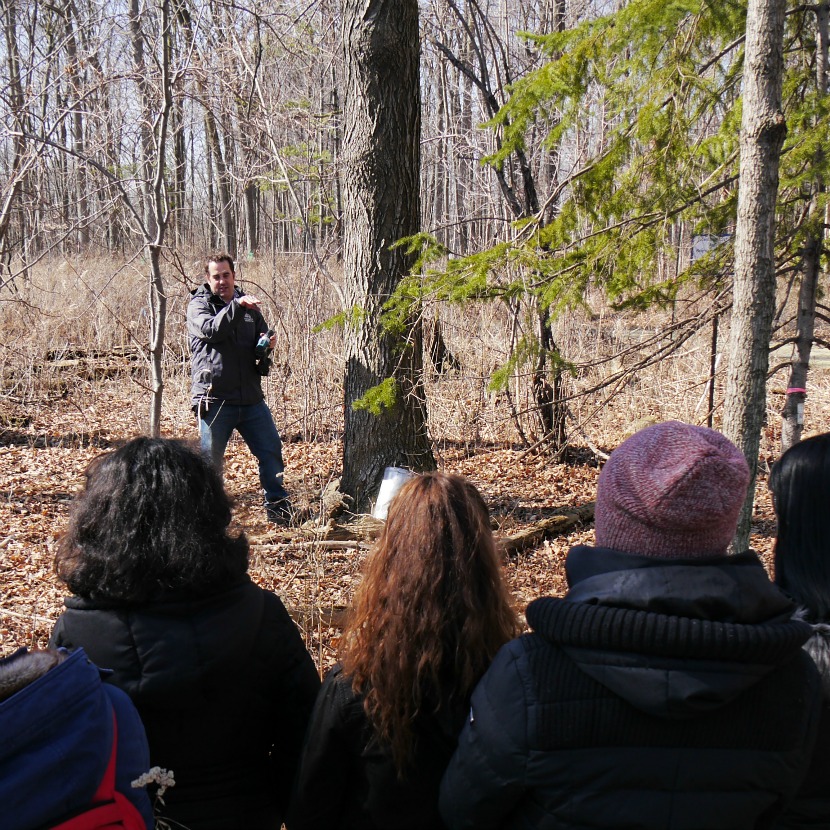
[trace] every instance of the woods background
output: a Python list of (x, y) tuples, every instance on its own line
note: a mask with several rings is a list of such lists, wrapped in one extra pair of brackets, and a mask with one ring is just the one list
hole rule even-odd
[[(191, 437), (184, 316), (189, 290), (202, 282), (201, 254), (218, 246), (236, 255), (238, 282), (262, 297), (279, 342), (266, 396), (287, 442), (287, 484), (311, 515), (318, 512), (325, 487), (343, 472), (345, 342), (365, 311), (353, 301), (344, 255), (365, 240), (344, 234), (347, 172), (358, 163), (345, 139), (344, 20), (355, 4), (329, 0), (291, 2), (0, 0), (4, 37), (0, 52), (0, 518), (2, 645), (42, 640), (60, 605), (51, 573), (51, 548), (88, 460), (117, 441), (144, 431)], [(411, 275), (379, 299), (390, 301), (379, 327), (420, 352), (429, 443), (439, 466), (469, 475), (484, 491), (503, 537), (548, 516), (555, 508), (590, 503), (598, 464), (628, 432), (650, 420), (673, 418), (722, 428), (732, 313), (747, 18), (745, 2), (621, 0), (435, 0), (418, 3), (420, 228), (410, 241)], [(772, 336), (753, 545), (768, 550), (771, 530), (764, 467), (802, 432), (824, 430), (830, 387), (820, 366), (830, 327), (821, 292), (825, 273), (828, 5), (776, 2), (783, 23), (781, 106), (785, 127), (774, 210)], [(308, 547), (316, 538), (278, 539), (256, 516), (255, 474), (243, 447), (233, 444), (227, 472), (239, 523), (252, 535), (255, 575), (300, 608), (322, 665), (337, 635), (319, 609), (345, 606), (363, 548)], [(508, 564), (518, 600), (561, 588), (561, 556), (573, 536), (534, 546)], [(399, 68), (394, 15), (388, 30), (374, 32), (387, 74)], [(413, 109), (414, 101), (376, 99), (387, 111)], [(377, 182), (394, 195), (396, 181)]]

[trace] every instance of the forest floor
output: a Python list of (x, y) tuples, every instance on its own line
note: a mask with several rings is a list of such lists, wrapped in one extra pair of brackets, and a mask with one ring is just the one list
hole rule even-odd
[[(81, 409), (64, 399), (20, 418), (0, 418), (0, 656), (20, 645), (44, 646), (67, 593), (54, 575), (53, 558), (56, 541), (66, 523), (71, 499), (80, 487), (88, 461), (135, 433), (117, 386), (99, 392), (95, 404)], [(278, 593), (299, 622), (318, 666), (324, 671), (336, 658), (339, 612), (348, 605), (370, 543), (364, 541), (320, 543), (313, 524), (279, 530), (266, 522), (261, 507), (255, 461), (242, 442), (233, 438), (226, 457), (226, 485), (235, 502), (234, 523), (247, 534), (251, 545), (251, 574), (256, 582)], [(567, 464), (508, 445), (469, 446), (444, 443), (436, 450), (439, 468), (464, 475), (480, 489), (490, 508), (495, 535), (501, 539), (535, 526), (562, 508), (573, 508), (593, 503), (599, 467), (592, 451), (577, 449)], [(571, 545), (593, 543), (593, 524), (589, 521), (504, 558), (504, 571), (520, 612), (538, 595), (560, 595), (565, 589), (563, 561)], [(342, 448), (338, 440), (323, 442), (287, 441), (284, 447), (287, 486), (296, 504), (314, 514), (325, 486), (337, 475)], [(758, 483), (752, 542), (769, 567), (775, 527), (763, 469)], [(183, 418), (176, 437), (195, 438), (195, 428)]]

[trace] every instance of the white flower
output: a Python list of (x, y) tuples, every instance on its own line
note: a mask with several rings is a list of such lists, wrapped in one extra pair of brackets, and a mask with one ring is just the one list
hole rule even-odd
[(157, 784), (159, 788), (157, 794), (158, 797), (162, 796), (168, 788), (175, 786), (174, 771), (155, 766), (130, 783), (133, 788), (140, 788), (152, 783)]

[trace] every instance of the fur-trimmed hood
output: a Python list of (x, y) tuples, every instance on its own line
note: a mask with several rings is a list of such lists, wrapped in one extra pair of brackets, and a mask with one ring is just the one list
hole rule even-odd
[(803, 647), (813, 659), (821, 675), (822, 693), (825, 700), (830, 700), (830, 622), (810, 622), (808, 610), (802, 607), (795, 612), (794, 618), (808, 622), (813, 630), (812, 635)]

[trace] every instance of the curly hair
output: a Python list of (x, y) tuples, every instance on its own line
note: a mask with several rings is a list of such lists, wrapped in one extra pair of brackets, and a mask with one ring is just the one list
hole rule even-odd
[(389, 745), (399, 776), (412, 756), (412, 726), (416, 716), (460, 704), (466, 705), (474, 687), (501, 646), (519, 632), (510, 594), (503, 582), (486, 505), (477, 489), (460, 476), (436, 472), (417, 476), (407, 482), (391, 504), (383, 534), (365, 563), (363, 579), (357, 590), (342, 640), (341, 663), (356, 692), (364, 697), (364, 710), (378, 737)]
[(772, 467), (768, 484), (772, 493), (777, 522), (777, 531), (774, 552), (775, 582), (791, 597), (808, 610), (810, 619), (816, 621), (830, 621), (830, 552), (828, 548), (828, 536), (830, 529), (826, 511), (830, 500), (830, 433), (824, 433), (806, 439), (794, 445), (784, 453)]
[(198, 451), (178, 440), (140, 437), (127, 442), (123, 447), (94, 459), (87, 468), (85, 486), (72, 502), (68, 527), (59, 542), (54, 565), (58, 576), (77, 597), (138, 605), (174, 591), (201, 597), (213, 593), (247, 573), (249, 547), (244, 534), (228, 535), (232, 507), (218, 473)]

